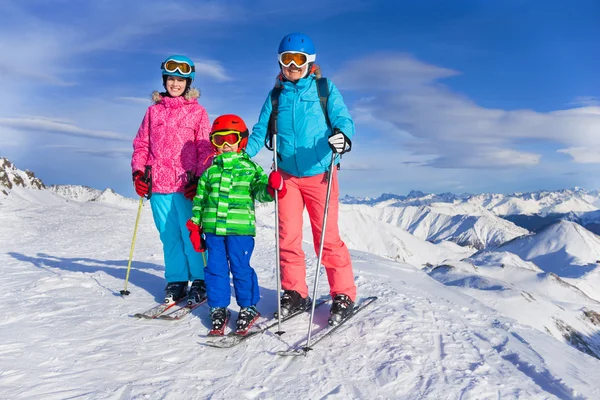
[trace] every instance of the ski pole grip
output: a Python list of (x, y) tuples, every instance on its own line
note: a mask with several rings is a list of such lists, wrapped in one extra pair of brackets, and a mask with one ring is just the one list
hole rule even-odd
[(192, 170), (187, 170), (186, 173), (187, 182), (185, 186), (185, 188), (188, 188), (198, 183), (199, 178), (196, 176)]
[(151, 165), (147, 165), (146, 164), (143, 178), (144, 182), (146, 182), (148, 186), (148, 192), (146, 196), (145, 197), (149, 200), (152, 194), (152, 175), (151, 171), (152, 167)]

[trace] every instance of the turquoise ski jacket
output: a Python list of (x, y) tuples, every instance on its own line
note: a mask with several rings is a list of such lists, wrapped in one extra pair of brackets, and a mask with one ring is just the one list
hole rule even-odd
[[(277, 141), (278, 167), (289, 174), (298, 177), (313, 176), (323, 173), (328, 170), (331, 160), (332, 152), (328, 143), (328, 137), (333, 133), (327, 125), (326, 118), (320, 103), (317, 89), (315, 73), (294, 83), (289, 81), (278, 81), (283, 87), (279, 99), (279, 111), (277, 124), (278, 132)], [(332, 82), (328, 79), (329, 93), (327, 108), (329, 117), (333, 128), (339, 128), (350, 140), (355, 132), (355, 127), (347, 108), (339, 91)], [(254, 157), (264, 145), (270, 116), (272, 111), (271, 93), (270, 91), (260, 113), (258, 123), (253, 127), (246, 150), (249, 157)]]

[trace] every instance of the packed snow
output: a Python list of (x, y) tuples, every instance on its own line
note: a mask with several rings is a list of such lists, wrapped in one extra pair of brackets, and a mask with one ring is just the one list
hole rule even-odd
[[(600, 335), (594, 321), (600, 308), (594, 299), (533, 262), (502, 250), (477, 252), (445, 241), (434, 245), (349, 206), (342, 206), (340, 216), (343, 235), (350, 247), (360, 297), (379, 296), (378, 300), (309, 352), (307, 357), (292, 358), (278, 356), (276, 352), (304, 342), (308, 327), (308, 314), (282, 325), (286, 333), (280, 337), (270, 331), (229, 350), (204, 346), (209, 321), (207, 306), (201, 306), (183, 321), (138, 320), (132, 315), (161, 301), (165, 282), (161, 247), (148, 204), (144, 202), (136, 241), (129, 284), (130, 295), (121, 298), (137, 210), (137, 201), (68, 201), (49, 190), (13, 189), (7, 197), (0, 198), (0, 257), (3, 267), (0, 289), (7, 300), (0, 307), (0, 390), (4, 399), (180, 399), (185, 398), (312, 399), (600, 399), (600, 360), (594, 356)], [(265, 318), (271, 317), (277, 303), (275, 273), (274, 218), (272, 205), (257, 208), (258, 230), (252, 264), (258, 273), (262, 299), (257, 306)], [(308, 279), (311, 289), (316, 262), (310, 235), (305, 233)], [(326, 324), (327, 307), (320, 307), (315, 316), (315, 330)], [(322, 269), (318, 297), (329, 294)], [(232, 320), (239, 310), (232, 297)], [(575, 344), (579, 337), (590, 349)]]

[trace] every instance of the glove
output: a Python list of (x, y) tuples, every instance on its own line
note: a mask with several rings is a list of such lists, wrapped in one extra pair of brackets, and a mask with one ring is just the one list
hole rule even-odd
[(343, 154), (351, 150), (351, 141), (343, 132), (336, 128), (333, 133), (328, 139), (329, 145), (333, 152), (339, 154)]
[(287, 191), (287, 187), (286, 187), (284, 179), (278, 171), (272, 171), (269, 176), (268, 181), (267, 190), (270, 195), (275, 199), (275, 190), (277, 190), (278, 196), (278, 200), (284, 197)]
[(148, 183), (144, 181), (143, 177), (144, 175), (145, 174), (141, 171), (135, 171), (133, 174), (133, 180), (135, 188), (136, 193), (141, 197), (147, 196), (149, 192), (149, 190)]
[(189, 237), (195, 251), (200, 252), (204, 252), (206, 249), (206, 242), (202, 235), (202, 229), (200, 225), (195, 224), (191, 219), (187, 221), (186, 226), (190, 233)]
[(195, 178), (191, 180), (186, 184), (184, 194), (185, 198), (192, 201), (196, 195), (197, 193), (198, 178), (196, 176)]

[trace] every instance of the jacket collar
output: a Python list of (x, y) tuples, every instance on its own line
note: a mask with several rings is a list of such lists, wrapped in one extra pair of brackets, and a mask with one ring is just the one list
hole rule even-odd
[(239, 160), (248, 158), (247, 154), (243, 151), (239, 153), (235, 152), (229, 152), (215, 155), (213, 163), (218, 165), (225, 169), (233, 169)]

